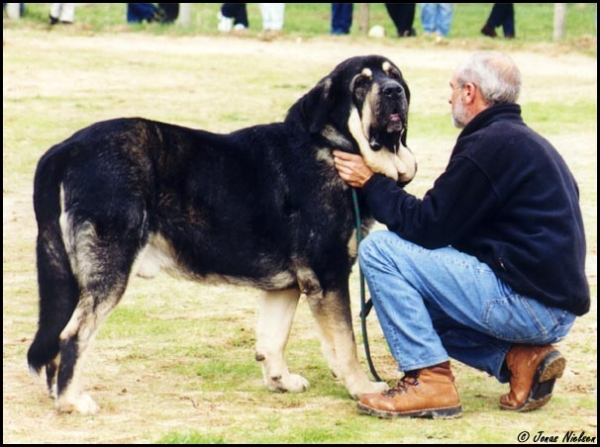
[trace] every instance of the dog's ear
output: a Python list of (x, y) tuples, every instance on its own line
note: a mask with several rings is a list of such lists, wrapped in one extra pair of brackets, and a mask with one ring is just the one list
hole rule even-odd
[[(400, 81), (405, 93), (406, 100), (410, 111), (410, 91), (408, 86), (404, 80), (403, 78), (401, 81)], [(407, 148), (407, 130), (408, 122), (404, 123), (404, 128), (402, 132), (400, 137), (402, 145)], [(407, 116), (407, 120), (408, 121), (408, 117)]]
[(290, 108), (285, 121), (298, 122), (303, 123), (306, 129), (312, 134), (319, 133), (326, 125), (336, 104), (335, 98), (335, 94), (332, 87), (333, 83), (331, 77), (325, 77), (316, 86), (307, 93)]
[(400, 138), (402, 146), (407, 147), (407, 125), (405, 125), (405, 126), (401, 133)]

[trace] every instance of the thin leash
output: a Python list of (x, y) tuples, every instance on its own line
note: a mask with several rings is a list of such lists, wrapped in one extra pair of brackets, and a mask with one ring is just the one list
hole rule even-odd
[[(383, 381), (378, 375), (371, 360), (370, 350), (367, 333), (366, 319), (373, 306), (372, 300), (370, 298), (367, 302), (365, 295), (365, 279), (359, 264), (360, 287), (361, 309), (360, 315), (361, 323), (361, 327), (366, 358), (369, 366), (370, 371), (376, 381)], [(360, 214), (356, 189), (353, 188), (352, 194), (355, 213), (357, 236), (357, 250), (362, 240), (362, 224)]]

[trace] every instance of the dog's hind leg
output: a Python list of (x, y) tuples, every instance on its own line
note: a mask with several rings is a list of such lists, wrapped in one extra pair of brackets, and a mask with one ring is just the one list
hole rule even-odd
[(300, 392), (306, 390), (309, 386), (309, 382), (300, 375), (290, 373), (284, 359), (284, 352), (288, 339), (293, 319), (298, 304), (300, 293), (296, 288), (284, 290), (274, 291), (268, 291), (260, 298), (259, 309), (259, 315), (256, 332), (257, 340), (255, 358), (261, 365), (265, 384), (271, 391), (288, 392)]
[(96, 413), (98, 406), (88, 394), (84, 393), (80, 383), (84, 359), (101, 325), (120, 300), (125, 290), (135, 257), (139, 251), (141, 242), (141, 221), (139, 214), (132, 210), (128, 213), (121, 213), (118, 218), (112, 216), (104, 222), (93, 224), (88, 221), (72, 224), (78, 219), (66, 219), (70, 221), (65, 227), (65, 240), (73, 272), (79, 283), (80, 295), (74, 311), (70, 319), (60, 334), (60, 361), (57, 374), (57, 409), (62, 412), (78, 412), (84, 414)]
[(371, 381), (358, 362), (356, 346), (351, 319), (349, 296), (346, 291), (333, 290), (318, 294), (308, 295), (309, 306), (317, 324), (322, 344), (322, 351), (336, 377), (342, 381), (353, 398), (357, 398), (362, 394), (383, 392), (389, 386), (383, 382), (375, 382)]
[(56, 408), (62, 412), (71, 412), (76, 411), (83, 414), (94, 414), (99, 408), (90, 395), (84, 393), (80, 382), (82, 373), (82, 369), (86, 354), (97, 333), (100, 326), (117, 303), (123, 292), (123, 287), (117, 285), (112, 292), (102, 297), (86, 291), (81, 297), (72, 317), (60, 336), (60, 361), (57, 378), (57, 393)]
[(77, 304), (79, 296), (79, 288), (76, 280), (72, 273), (67, 253), (62, 242), (62, 236), (58, 225), (52, 222), (40, 225), (36, 248), (37, 254), (38, 282), (40, 298), (39, 305), (39, 319), (37, 332), (27, 354), (28, 362), (33, 373), (40, 373), (45, 367), (47, 387), (50, 397), (56, 397), (56, 377), (58, 368), (60, 347), (59, 340), (60, 334), (67, 323)]

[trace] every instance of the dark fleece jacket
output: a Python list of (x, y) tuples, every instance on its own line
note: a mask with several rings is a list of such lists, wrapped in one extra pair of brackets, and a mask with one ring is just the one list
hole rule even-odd
[(418, 199), (397, 186), (392, 180), (376, 173), (365, 185), (363, 191), (376, 219), (403, 238), (430, 249), (451, 245), (459, 250), (475, 256), (491, 267), (498, 276), (520, 294), (534, 298), (545, 304), (565, 309), (577, 315), (588, 313), (590, 306), (589, 286), (584, 271), (586, 252), (585, 236), (580, 207), (578, 186), (564, 160), (552, 145), (523, 122), (520, 106), (513, 104), (498, 104), (478, 114), (461, 132), (446, 169), (422, 199)]

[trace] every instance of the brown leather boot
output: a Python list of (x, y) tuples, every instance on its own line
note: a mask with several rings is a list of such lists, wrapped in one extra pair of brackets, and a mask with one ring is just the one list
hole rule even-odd
[(553, 387), (556, 379), (562, 377), (566, 364), (566, 359), (551, 345), (540, 346), (530, 345), (514, 345), (507, 354), (505, 361), (511, 374), (510, 383), (510, 392), (501, 396), (500, 405), (501, 409), (523, 412), (539, 408), (548, 403), (552, 396)]
[(450, 361), (419, 370), (407, 372), (395, 387), (382, 393), (368, 394), (361, 396), (358, 405), (358, 410), (363, 413), (385, 418), (415, 417), (430, 418), (453, 418), (460, 417), (462, 410), (457, 390), (454, 384), (454, 379), (450, 367)]

